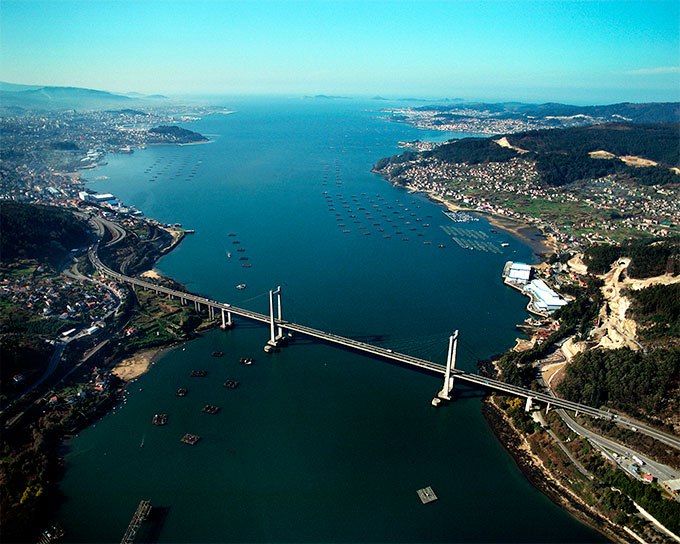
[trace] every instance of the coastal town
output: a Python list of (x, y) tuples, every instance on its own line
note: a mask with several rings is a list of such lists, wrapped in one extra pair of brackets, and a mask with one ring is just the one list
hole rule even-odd
[(3, 160), (0, 164), (2, 183), (0, 187), (0, 199), (30, 202), (73, 205), (81, 188), (79, 178), (82, 173), (105, 163), (105, 155), (112, 153), (131, 154), (137, 149), (156, 144), (181, 144), (208, 140), (184, 129), (164, 130), (162, 128), (180, 121), (189, 121), (211, 110), (204, 108), (181, 109), (168, 107), (161, 110), (140, 111), (131, 109), (81, 112), (70, 111), (30, 112), (0, 117), (0, 133), (2, 137)]
[(552, 187), (541, 184), (533, 161), (515, 157), (505, 162), (492, 162), (476, 164), (451, 164), (432, 157), (418, 156), (415, 160), (386, 165), (377, 171), (391, 182), (461, 206), (466, 209), (492, 214), (533, 225), (555, 240), (564, 251), (579, 251), (591, 244), (604, 243), (617, 243), (630, 236), (650, 235), (664, 237), (680, 233), (680, 190), (677, 185), (668, 187), (642, 186), (625, 182), (614, 175), (584, 180), (575, 187)]
[[(639, 118), (640, 113), (624, 104), (608, 107), (581, 107), (558, 104), (530, 105), (518, 103), (470, 103), (460, 100), (454, 100), (455, 104), (400, 107), (382, 109), (385, 119), (406, 124), (421, 129), (477, 135), (491, 135), (508, 134), (536, 130), (586, 126), (614, 122), (630, 121), (634, 117)], [(653, 118), (637, 120), (638, 122), (653, 121)]]

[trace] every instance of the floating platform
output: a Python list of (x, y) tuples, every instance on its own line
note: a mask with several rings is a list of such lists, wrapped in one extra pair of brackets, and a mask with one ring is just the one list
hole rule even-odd
[(212, 357), (223, 357), (224, 353), (220, 351), (213, 351), (211, 354)]
[(168, 416), (167, 414), (155, 414), (152, 419), (152, 424), (160, 426), (165, 425), (167, 424)]
[(217, 406), (208, 404), (207, 406), (206, 404), (202, 410), (202, 412), (213, 415), (217, 414), (220, 410), (221, 408)]
[(188, 391), (187, 389), (183, 388), (179, 388), (176, 393), (176, 396), (181, 397), (183, 397), (187, 395)]
[(430, 486), (417, 490), (417, 493), (422, 503), (426, 504), (430, 502), (436, 501), (438, 498)]
[(200, 436), (186, 433), (181, 439), (181, 442), (191, 445), (195, 445), (201, 438)]
[(207, 374), (207, 370), (192, 370), (190, 374), (191, 377), (205, 377)]
[(239, 382), (237, 381), (228, 380), (224, 382), (223, 386), (228, 388), (233, 389), (237, 388), (239, 386)]

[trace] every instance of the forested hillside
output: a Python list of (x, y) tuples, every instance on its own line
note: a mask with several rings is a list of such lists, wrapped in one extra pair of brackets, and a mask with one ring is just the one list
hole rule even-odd
[(673, 239), (659, 240), (650, 239), (635, 241), (630, 241), (619, 246), (609, 245), (593, 246), (585, 250), (584, 261), (590, 273), (601, 274), (607, 272), (615, 261), (622, 257), (629, 257), (633, 259), (627, 269), (627, 273), (630, 277), (639, 279), (653, 277), (665, 274), (680, 275), (680, 238), (671, 238)]
[(641, 418), (663, 420), (665, 415), (676, 414), (680, 406), (679, 390), (680, 372), (680, 360), (677, 350), (656, 350), (646, 354), (641, 351), (635, 351), (625, 348), (616, 350), (592, 349), (579, 354), (566, 366), (564, 378), (559, 384), (557, 389), (560, 396), (592, 406), (607, 406)]
[(603, 125), (569, 128), (557, 130), (541, 130), (507, 135), (508, 141), (513, 145), (526, 150), (539, 153), (561, 153), (583, 155), (594, 151), (605, 150), (617, 156), (640, 156), (668, 166), (680, 166), (680, 150), (678, 143), (680, 136), (680, 123), (641, 124), (623, 123), (609, 123)]
[[(496, 144), (497, 136), (486, 138), (465, 138), (444, 144), (431, 151), (416, 153), (409, 151), (387, 158), (380, 159), (373, 168), (378, 172), (389, 164), (398, 164), (419, 159), (437, 159), (445, 163), (470, 165), (492, 162), (505, 162), (517, 156), (534, 161), (542, 183), (547, 186), (559, 187), (583, 180), (596, 179), (615, 174), (641, 185), (660, 185), (680, 183), (680, 176), (669, 168), (680, 166), (680, 123), (652, 124), (611, 123), (604, 125), (559, 129), (541, 130), (505, 135), (511, 145), (528, 152), (520, 154), (513, 149)], [(619, 156), (634, 156), (653, 161), (659, 164), (643, 167), (632, 166), (617, 158)], [(593, 158), (588, 153), (596, 151), (606, 151), (614, 156), (609, 158)]]
[(86, 244), (90, 235), (90, 231), (86, 223), (78, 219), (71, 213), (61, 208), (8, 201), (2, 201), (0, 205), (0, 254), (3, 263), (18, 259), (35, 259), (42, 263), (56, 266), (74, 248), (79, 248)]

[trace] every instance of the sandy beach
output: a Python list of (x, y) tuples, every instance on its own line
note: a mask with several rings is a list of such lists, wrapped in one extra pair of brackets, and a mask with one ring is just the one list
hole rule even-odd
[(141, 351), (136, 353), (130, 357), (122, 360), (114, 366), (110, 372), (123, 381), (128, 382), (138, 377), (147, 372), (152, 364), (166, 351), (171, 348), (166, 346), (162, 348), (157, 348)]

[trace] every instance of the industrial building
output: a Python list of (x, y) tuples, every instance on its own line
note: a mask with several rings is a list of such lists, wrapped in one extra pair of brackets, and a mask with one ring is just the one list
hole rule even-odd
[(510, 282), (517, 284), (524, 284), (528, 283), (531, 277), (532, 271), (531, 265), (509, 261), (505, 266), (503, 275), (507, 283)]
[(542, 312), (550, 313), (558, 309), (567, 304), (567, 301), (565, 300), (556, 293), (541, 279), (534, 279), (524, 287), (524, 292), (532, 298), (532, 302), (536, 309)]

